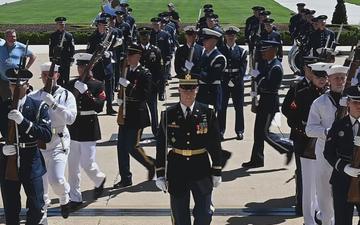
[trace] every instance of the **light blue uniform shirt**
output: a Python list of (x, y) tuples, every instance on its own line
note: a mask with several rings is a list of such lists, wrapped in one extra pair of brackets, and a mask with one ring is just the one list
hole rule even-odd
[[(22, 57), (25, 52), (25, 48), (27, 47), (23, 44), (19, 42), (15, 42), (15, 44), (11, 47), (9, 47), (4, 43), (0, 45), (0, 74), (4, 76), (7, 69), (14, 68), (18, 68), (20, 61), (21, 55)], [(34, 54), (28, 49), (27, 55), (26, 56), (28, 57)]]

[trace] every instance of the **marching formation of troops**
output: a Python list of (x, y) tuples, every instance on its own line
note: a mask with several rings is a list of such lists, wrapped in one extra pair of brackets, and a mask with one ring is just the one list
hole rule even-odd
[[(47, 209), (50, 205), (49, 186), (59, 198), (62, 218), (67, 218), (73, 210), (79, 209), (83, 203), (80, 184), (82, 168), (94, 184), (94, 199), (103, 195), (106, 176), (96, 162), (96, 141), (102, 139), (98, 115), (106, 104), (106, 115), (117, 115), (118, 131), (117, 150), (120, 181), (114, 184), (114, 189), (132, 186), (129, 154), (148, 170), (148, 180), (153, 180), (156, 174), (156, 186), (164, 192), (169, 192), (173, 225), (191, 225), (189, 205), (191, 192), (195, 203), (192, 213), (196, 225), (210, 224), (214, 210), (211, 191), (222, 183), (221, 172), (231, 153), (222, 150), (221, 143), (225, 138), (227, 108), (230, 96), (235, 110), (235, 132), (237, 141), (244, 138), (244, 82), (250, 75), (251, 84), (252, 111), (256, 113), (253, 148), (250, 160), (241, 165), (245, 168), (264, 167), (264, 141), (286, 157), (288, 163), (295, 155), (296, 167), (296, 213), (304, 216), (304, 225), (352, 225), (353, 208), (360, 205), (359, 175), (360, 155), (357, 151), (360, 145), (360, 89), (355, 72), (359, 66), (360, 48), (355, 48), (354, 59), (346, 66), (334, 64), (338, 39), (325, 25), (327, 17), (323, 15), (315, 16), (315, 10), (306, 9), (304, 3), (298, 3), (298, 13), (290, 18), (289, 31), (297, 49), (294, 64), (299, 69), (294, 72), (301, 80), (291, 86), (282, 104), (279, 99), (279, 90), (284, 74), (282, 65), (283, 53), (281, 36), (269, 11), (261, 6), (253, 6), (253, 15), (246, 20), (245, 35), (248, 51), (236, 44), (239, 28), (232, 26), (222, 27), (212, 5), (203, 5), (203, 15), (194, 26), (184, 26), (185, 42), (181, 46), (178, 40), (181, 19), (173, 3), (168, 3), (168, 10), (149, 20), (152, 26), (137, 28), (128, 3), (109, 1), (93, 22), (96, 28), (89, 38), (87, 49), (76, 53), (73, 35), (65, 30), (66, 17), (55, 18), (57, 29), (49, 38), (49, 61), (41, 64), (41, 78), (45, 87), (33, 91), (29, 81), (33, 76), (29, 69), (37, 57), (25, 45), (16, 41), (16, 31), (11, 29), (5, 31), (5, 40), (0, 46), (0, 131), (3, 138), (0, 175), (2, 197), (7, 225), (18, 225), (21, 207), (20, 188), (24, 188), (27, 199), (26, 225), (47, 224)], [(179, 84), (180, 101), (158, 114), (158, 101), (166, 101), (166, 86), (171, 77), (172, 60)], [(280, 107), (291, 129), (290, 140), (285, 140), (270, 131), (270, 125)], [(143, 129), (149, 126), (156, 140), (156, 159), (148, 156), (139, 144)], [(70, 81), (70, 68), (76, 62), (78, 77)], [(111, 107), (115, 98), (119, 107), (117, 112)], [(68, 177), (64, 175), (68, 165)]]

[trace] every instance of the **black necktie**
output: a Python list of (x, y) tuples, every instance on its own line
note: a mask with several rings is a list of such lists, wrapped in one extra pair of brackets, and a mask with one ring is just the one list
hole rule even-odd
[(356, 129), (355, 125), (356, 126), (357, 123), (357, 129), (356, 136), (360, 136), (360, 124), (358, 120), (356, 120), (353, 125), (355, 128)]
[(188, 106), (186, 109), (187, 114), (186, 112), (186, 120), (189, 120), (191, 116), (191, 110)]

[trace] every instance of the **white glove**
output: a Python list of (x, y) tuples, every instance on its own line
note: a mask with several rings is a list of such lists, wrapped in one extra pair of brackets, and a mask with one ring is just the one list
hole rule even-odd
[(155, 180), (157, 181), (155, 182), (157, 187), (164, 192), (168, 191), (167, 190), (167, 187), (165, 177), (159, 177)]
[(11, 110), (8, 114), (8, 119), (15, 121), (18, 125), (19, 124), (22, 122), (24, 118), (20, 111), (19, 111), (15, 109)]
[(355, 77), (354, 76), (351, 80), (351, 86), (354, 86), (358, 84), (359, 82), (357, 78)]
[(126, 79), (124, 78), (119, 78), (119, 84), (126, 88), (130, 83), (131, 82)]
[(256, 69), (251, 71), (251, 76), (255, 78), (260, 74), (259, 70)]
[(347, 97), (342, 97), (339, 102), (339, 105), (345, 107), (347, 107)]
[(55, 100), (53, 96), (51, 94), (47, 93), (47, 94), (43, 96), (42, 100), (49, 106), (51, 107), (55, 104), (56, 104)]
[(118, 106), (121, 106), (123, 102), (123, 100), (119, 98), (118, 97), (117, 102)]
[(251, 97), (256, 97), (257, 96), (257, 92), (255, 91), (251, 91), (250, 94)]
[(190, 71), (194, 65), (194, 63), (187, 60), (185, 62), (185, 68)]
[(13, 145), (4, 145), (2, 150), (4, 155), (7, 156), (15, 155), (17, 151), (15, 146)]
[(76, 89), (82, 94), (88, 90), (88, 88), (87, 84), (84, 83), (79, 81), (76, 81), (74, 86), (75, 86)]
[(222, 181), (222, 177), (220, 176), (212, 176), (212, 179), (213, 185), (215, 188), (219, 186)]
[(231, 79), (228, 83), (228, 87), (234, 87), (235, 85)]
[(347, 174), (352, 177), (358, 177), (360, 174), (360, 169), (354, 168), (350, 166), (352, 165), (348, 164), (344, 167), (344, 172)]
[(105, 51), (104, 54), (105, 58), (110, 58), (111, 54), (109, 51)]

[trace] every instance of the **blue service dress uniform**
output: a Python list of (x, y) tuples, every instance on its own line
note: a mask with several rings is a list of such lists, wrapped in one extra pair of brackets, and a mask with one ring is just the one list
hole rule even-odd
[[(168, 108), (162, 115), (157, 137), (156, 165), (157, 177), (164, 177), (167, 169), (168, 190), (171, 197), (171, 204), (173, 224), (178, 225), (187, 225), (191, 224), (189, 205), (191, 192), (194, 198), (195, 204), (193, 211), (194, 221), (194, 225), (210, 225), (213, 209), (211, 199), (211, 195), (213, 187), (211, 176), (221, 176), (221, 154), (220, 135), (217, 120), (214, 111), (205, 105), (195, 101), (190, 118), (185, 118), (180, 103)], [(172, 149), (168, 154), (166, 146), (171, 146)], [(208, 154), (210, 155), (212, 163), (211, 166)], [(167, 167), (165, 167), (167, 160)]]
[[(181, 77), (189, 73), (188, 69), (185, 66), (186, 59), (187, 60), (189, 60), (190, 53), (192, 48), (188, 46), (190, 45), (185, 44), (176, 49), (174, 62), (175, 72), (177, 76), (177, 77)], [(204, 50), (204, 48), (200, 45), (194, 42), (193, 46), (194, 50), (193, 51), (193, 56), (192, 61), (195, 65), (196, 64), (198, 63)]]
[[(319, 49), (317, 48), (330, 47), (333, 42), (335, 39), (335, 33), (327, 28), (326, 28), (323, 30), (318, 29), (311, 33), (309, 42), (310, 44), (310, 48), (314, 49), (313, 50), (313, 56), (318, 57), (319, 55), (319, 53), (315, 50)], [(329, 41), (327, 46), (325, 46), (328, 38), (329, 36)]]
[(222, 87), (222, 105), (220, 110), (218, 116), (220, 127), (220, 131), (223, 135), (225, 133), (226, 125), (226, 115), (229, 99), (231, 95), (236, 113), (235, 118), (235, 130), (236, 134), (244, 132), (244, 115), (243, 111), (244, 101), (244, 81), (243, 79), (246, 71), (247, 65), (247, 51), (235, 44), (236, 45), (229, 47), (227, 44), (219, 48), (222, 54), (226, 57), (227, 65), (226, 69), (224, 70), (224, 74), (223, 79), (221, 83)]
[(151, 120), (152, 132), (155, 137), (156, 133), (157, 133), (158, 121), (157, 100), (159, 95), (159, 99), (163, 99), (165, 92), (165, 80), (163, 74), (163, 67), (161, 54), (161, 50), (157, 47), (149, 43), (145, 46), (142, 45), (142, 55), (140, 61), (141, 65), (145, 66), (149, 70), (151, 74), (151, 91), (147, 99), (147, 104), (149, 108), (151, 116)]
[(344, 172), (344, 169), (347, 164), (351, 164), (353, 160), (355, 148), (354, 141), (354, 136), (359, 136), (359, 130), (355, 134), (353, 130), (355, 118), (350, 119), (350, 115), (347, 116), (340, 120), (334, 122), (328, 133), (324, 151), (324, 155), (326, 159), (333, 168), (333, 171), (330, 180), (330, 184), (332, 185), (335, 219), (335, 225), (351, 225), (353, 220), (354, 205), (359, 209), (360, 204), (354, 204), (347, 201), (351, 178), (349, 175)]
[(164, 79), (168, 79), (170, 75), (170, 71), (171, 65), (170, 67), (173, 52), (171, 47), (171, 43), (170, 36), (166, 31), (162, 30), (158, 31), (152, 30), (150, 36), (150, 43), (153, 45), (157, 46), (161, 51), (162, 58), (164, 67)]
[(119, 124), (118, 139), (117, 147), (119, 172), (121, 177), (121, 182), (128, 184), (132, 184), (132, 174), (130, 171), (130, 163), (129, 154), (137, 160), (141, 164), (150, 171), (154, 169), (154, 159), (146, 155), (143, 149), (139, 145), (140, 139), (144, 128), (150, 126), (150, 120), (148, 110), (146, 105), (146, 101), (151, 91), (151, 75), (148, 69), (147, 69), (139, 65), (133, 71), (129, 69), (126, 78), (130, 83), (126, 88), (126, 116), (123, 124)]
[(276, 112), (279, 112), (279, 98), (278, 91), (280, 87), (283, 75), (283, 71), (281, 63), (278, 59), (274, 58), (273, 60), (269, 62), (260, 70), (261, 74), (256, 78), (258, 85), (258, 89), (257, 93), (260, 95), (259, 104), (257, 110), (255, 122), (254, 135), (254, 142), (252, 150), (251, 161), (256, 163), (263, 164), (264, 162), (264, 141), (265, 141), (281, 154), (289, 152), (288, 151), (290, 147), (286, 145), (289, 143), (283, 143), (277, 135), (269, 132), (269, 129)]
[[(18, 125), (19, 137), (20, 166), (18, 170), (19, 181), (12, 181), (4, 179), (4, 174), (1, 174), (3, 179), (1, 185), (1, 189), (4, 206), (6, 225), (19, 225), (19, 215), (21, 208), (20, 190), (22, 184), (27, 197), (26, 208), (28, 209), (26, 217), (26, 225), (37, 225), (40, 221), (42, 217), (42, 209), (44, 205), (43, 194), (44, 194), (42, 177), (46, 172), (44, 160), (42, 155), (37, 145), (37, 141), (40, 140), (46, 142), (50, 142), (51, 138), (51, 124), (48, 112), (48, 106), (30, 97), (26, 97), (25, 102), (19, 111), (21, 112), (24, 118), (21, 124)], [(7, 133), (3, 136), (7, 138)], [(10, 110), (10, 104), (8, 110)]]
[(56, 30), (58, 31), (56, 31), (50, 35), (49, 42), (49, 57), (51, 62), (56, 54), (57, 48), (60, 44), (63, 36), (65, 32), (63, 47), (60, 53), (59, 69), (59, 73), (61, 74), (57, 82), (60, 86), (62, 86), (66, 85), (69, 80), (70, 68), (71, 64), (74, 60), (73, 55), (74, 57), (75, 51), (74, 39), (72, 35), (72, 34), (66, 31), (62, 31)]
[(199, 89), (196, 98), (197, 101), (206, 104), (214, 106), (216, 112), (221, 111), (222, 97), (221, 82), (223, 74), (224, 69), (226, 68), (227, 62), (225, 57), (216, 47), (208, 54), (204, 51), (201, 56), (199, 62), (192, 67), (190, 74), (196, 76), (199, 80)]

